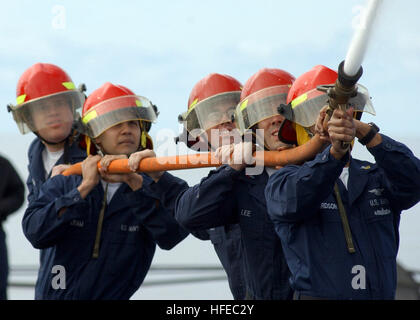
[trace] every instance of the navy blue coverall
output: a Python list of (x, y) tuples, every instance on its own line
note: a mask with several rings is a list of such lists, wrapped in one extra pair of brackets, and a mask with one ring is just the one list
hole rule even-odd
[(280, 240), (275, 232), (273, 224), (267, 213), (264, 192), (265, 186), (269, 175), (264, 171), (261, 175), (249, 176), (245, 175), (245, 170), (237, 171), (225, 165), (213, 171), (197, 185), (188, 189), (178, 197), (175, 212), (175, 217), (187, 230), (194, 232), (220, 226), (239, 223), (241, 231), (246, 287), (248, 298), (255, 299), (291, 299), (291, 289), (288, 282), (289, 273), (282, 250)]
[[(31, 144), (28, 151), (28, 176), (26, 184), (29, 192), (27, 198), (28, 204), (30, 204), (33, 200), (37, 198), (41, 187), (46, 180), (46, 170), (44, 167), (42, 157), (42, 153), (45, 149), (45, 146), (39, 138), (35, 138)], [(38, 276), (35, 287), (35, 299), (42, 299), (42, 291), (41, 284), (47, 280), (42, 278), (50, 273), (52, 268), (52, 262), (54, 251), (54, 247), (40, 249), (40, 268), (39, 266)], [(73, 143), (67, 147), (66, 155), (63, 154), (57, 161), (56, 165), (63, 164), (72, 164), (83, 161), (86, 157), (86, 151), (80, 148), (77, 143)]]
[[(330, 146), (312, 160), (301, 166), (289, 165), (279, 170), (270, 177), (265, 192), (268, 210), (282, 243), (287, 262), (291, 272), (291, 283), (298, 297), (303, 296), (331, 299), (394, 299), (397, 285), (396, 260), (399, 244), (399, 225), (401, 212), (415, 205), (420, 199), (420, 162), (406, 146), (382, 134), (382, 143), (367, 150), (375, 157), (376, 164), (351, 158), (347, 155), (341, 160), (337, 160), (329, 154)], [(344, 205), (356, 253), (350, 253), (347, 246), (336, 198), (333, 192), (334, 183), (338, 184), (340, 196)], [(339, 177), (350, 158), (348, 188), (347, 190)]]
[[(95, 241), (99, 216), (104, 196), (104, 190), (100, 182), (83, 200), (77, 188), (82, 180), (82, 176), (56, 176), (46, 181), (42, 186), (37, 199), (31, 202), (25, 213), (22, 223), (25, 235), (35, 248), (55, 248), (52, 265), (65, 271), (65, 287), (54, 282), (57, 276), (50, 270), (45, 270), (40, 287), (43, 299), (129, 299), (142, 283), (150, 267), (157, 243), (160, 248), (169, 250), (189, 234), (173, 219), (173, 209), (176, 196), (189, 186), (183, 181), (165, 172), (157, 183), (143, 173), (143, 187), (133, 192), (128, 185), (123, 183), (118, 189), (105, 210), (100, 241), (99, 254), (95, 259), (92, 254)], [(63, 208), (67, 208), (62, 215), (58, 214)]]
[(246, 296), (246, 289), (244, 269), (243, 254), (241, 234), (240, 226), (237, 224), (229, 224), (229, 225), (212, 228), (202, 231), (192, 233), (194, 236), (202, 240), (210, 240), (213, 245), (217, 255), (227, 275), (230, 289), (235, 300), (243, 300)]

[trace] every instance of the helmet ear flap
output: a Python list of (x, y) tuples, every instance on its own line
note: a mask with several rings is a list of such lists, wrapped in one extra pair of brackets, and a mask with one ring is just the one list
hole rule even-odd
[(295, 123), (295, 127), (297, 138), (297, 145), (302, 145), (309, 141), (311, 138), (310, 134), (308, 133), (307, 128), (300, 126), (302, 125), (296, 124)]
[(280, 126), (278, 133), (278, 137), (281, 142), (288, 144), (292, 144), (297, 145), (297, 135), (296, 131), (293, 126), (293, 123), (289, 120), (285, 119)]

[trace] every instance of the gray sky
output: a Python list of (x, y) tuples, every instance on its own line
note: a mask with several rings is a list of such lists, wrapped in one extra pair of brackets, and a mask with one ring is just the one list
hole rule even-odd
[[(366, 5), (366, 0), (334, 1), (330, 0), (258, 1), (189, 1), (105, 1), (3, 1), (0, 16), (0, 99), (3, 105), (0, 109), (0, 132), (18, 132), (11, 115), (6, 112), (6, 103), (15, 102), (16, 83), (23, 71), (36, 62), (47, 62), (57, 64), (67, 71), (75, 83), (85, 82), (90, 93), (107, 81), (125, 85), (140, 95), (147, 97), (160, 107), (161, 115), (152, 130), (152, 135), (162, 128), (178, 132), (177, 114), (186, 110), (189, 92), (197, 81), (212, 72), (231, 74), (243, 83), (262, 67), (282, 68), (297, 76), (320, 63), (335, 69), (344, 58), (353, 33), (352, 24), (359, 13), (358, 6)], [(365, 72), (360, 82), (369, 88), (377, 113), (376, 117), (366, 116), (364, 120), (375, 121), (385, 134), (402, 136), (420, 136), (419, 122), (420, 62), (420, 23), (417, 16), (420, 8), (420, 2), (413, 0), (394, 1), (384, 0), (384, 5), (363, 65)]]

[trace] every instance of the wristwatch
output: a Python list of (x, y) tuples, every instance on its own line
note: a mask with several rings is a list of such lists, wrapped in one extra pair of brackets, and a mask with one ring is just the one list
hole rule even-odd
[(371, 128), (369, 132), (363, 137), (357, 140), (363, 145), (367, 145), (375, 136), (380, 130), (378, 126), (375, 123), (371, 122), (367, 124), (372, 127)]

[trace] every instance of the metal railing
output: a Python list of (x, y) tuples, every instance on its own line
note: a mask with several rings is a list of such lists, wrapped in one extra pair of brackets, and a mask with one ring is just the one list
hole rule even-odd
[[(153, 286), (162, 285), (181, 284), (214, 281), (227, 280), (227, 277), (222, 267), (217, 265), (152, 265), (149, 270), (148, 275), (158, 274), (157, 273), (169, 272), (172, 274), (167, 275), (173, 277), (164, 279), (154, 280), (146, 278), (142, 285), (143, 286)], [(32, 266), (27, 265), (23, 266), (12, 266), (9, 270), (14, 279), (17, 276), (32, 276), (36, 277), (39, 267), (34, 265)], [(19, 281), (13, 280), (8, 283), (8, 287), (25, 288), (34, 288), (36, 282), (24, 281)], [(215, 272), (215, 274), (209, 275), (208, 274), (185, 277), (180, 278), (179, 275), (187, 272), (202, 273)]]
[[(228, 280), (226, 274), (221, 266), (217, 265), (194, 265), (190, 264), (186, 265), (160, 265), (152, 265), (141, 287), (148, 287), (164, 285), (169, 285), (193, 283)], [(36, 278), (38, 270), (38, 266), (33, 265), (33, 266), (26, 265), (24, 266), (12, 266), (9, 273), (15, 277), (18, 275), (21, 276), (32, 276)], [(20, 288), (35, 288), (35, 282), (13, 280), (8, 283), (9, 287)], [(412, 276), (413, 280), (420, 278), (420, 270), (405, 270)], [(160, 273), (164, 273), (169, 277), (164, 279), (151, 279), (148, 275), (156, 275)], [(180, 277), (178, 276), (186, 273), (190, 274), (194, 272), (195, 276)], [(418, 286), (419, 294), (420, 296), (420, 284), (419, 280), (415, 280)], [(215, 274), (209, 275), (210, 272)], [(202, 275), (196, 274), (198, 273), (202, 273)]]

